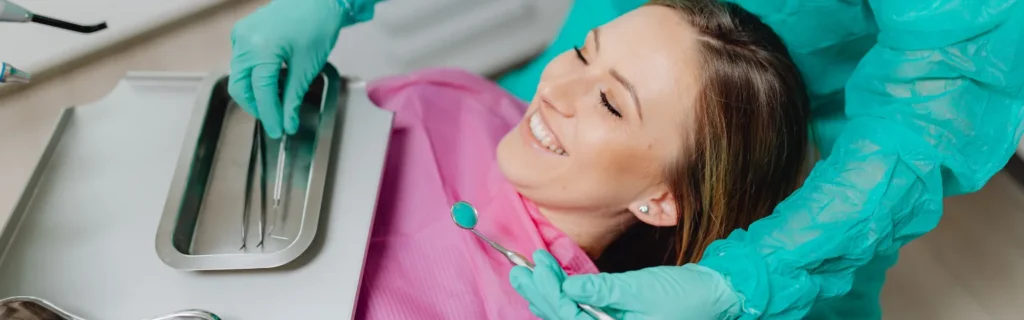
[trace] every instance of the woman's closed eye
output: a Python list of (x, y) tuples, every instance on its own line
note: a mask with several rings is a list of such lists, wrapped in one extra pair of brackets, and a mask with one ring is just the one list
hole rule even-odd
[(578, 46), (574, 46), (574, 49), (577, 56), (580, 61), (587, 65), (589, 64), (588, 60), (584, 57), (581, 50)]
[(622, 118), (621, 114), (609, 101), (606, 94), (604, 92), (600, 92), (600, 97), (602, 106), (615, 117)]
[[(600, 102), (602, 106), (610, 113), (615, 117), (622, 118), (622, 115), (617, 109), (614, 105), (612, 105), (604, 92), (600, 92)], [(573, 46), (578, 59), (585, 65), (589, 65), (588, 60), (584, 56), (581, 49), (577, 46)]]

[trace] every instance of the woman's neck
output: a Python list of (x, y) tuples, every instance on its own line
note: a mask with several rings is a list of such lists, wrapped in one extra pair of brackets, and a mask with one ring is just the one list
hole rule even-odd
[(564, 233), (587, 253), (592, 260), (599, 257), (605, 249), (633, 224), (637, 222), (636, 218), (625, 212), (604, 213), (584, 212), (576, 212), (539, 207), (539, 211), (547, 220)]

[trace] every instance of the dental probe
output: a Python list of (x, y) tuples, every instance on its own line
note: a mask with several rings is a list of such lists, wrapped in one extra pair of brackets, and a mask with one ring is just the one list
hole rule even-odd
[(32, 22), (71, 31), (82, 33), (91, 33), (103, 30), (107, 28), (106, 22), (102, 22), (94, 25), (81, 25), (37, 14), (7, 0), (0, 0), (0, 22), (19, 22), (23, 23)]

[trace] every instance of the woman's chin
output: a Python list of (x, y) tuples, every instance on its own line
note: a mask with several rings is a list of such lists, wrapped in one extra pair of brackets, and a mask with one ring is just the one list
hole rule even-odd
[(560, 164), (567, 160), (567, 157), (558, 155), (551, 152), (540, 149), (540, 147), (524, 143), (515, 130), (508, 134), (499, 142), (496, 155), (498, 165), (503, 175), (514, 185), (518, 187), (524, 187), (549, 180), (552, 173)]

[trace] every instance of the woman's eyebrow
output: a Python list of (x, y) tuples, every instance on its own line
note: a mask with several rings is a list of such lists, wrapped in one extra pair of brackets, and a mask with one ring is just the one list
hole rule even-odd
[(637, 95), (635, 86), (619, 73), (613, 69), (609, 71), (613, 78), (614, 78), (627, 89), (636, 107), (636, 112), (640, 120), (642, 120), (641, 107), (640, 102)]

